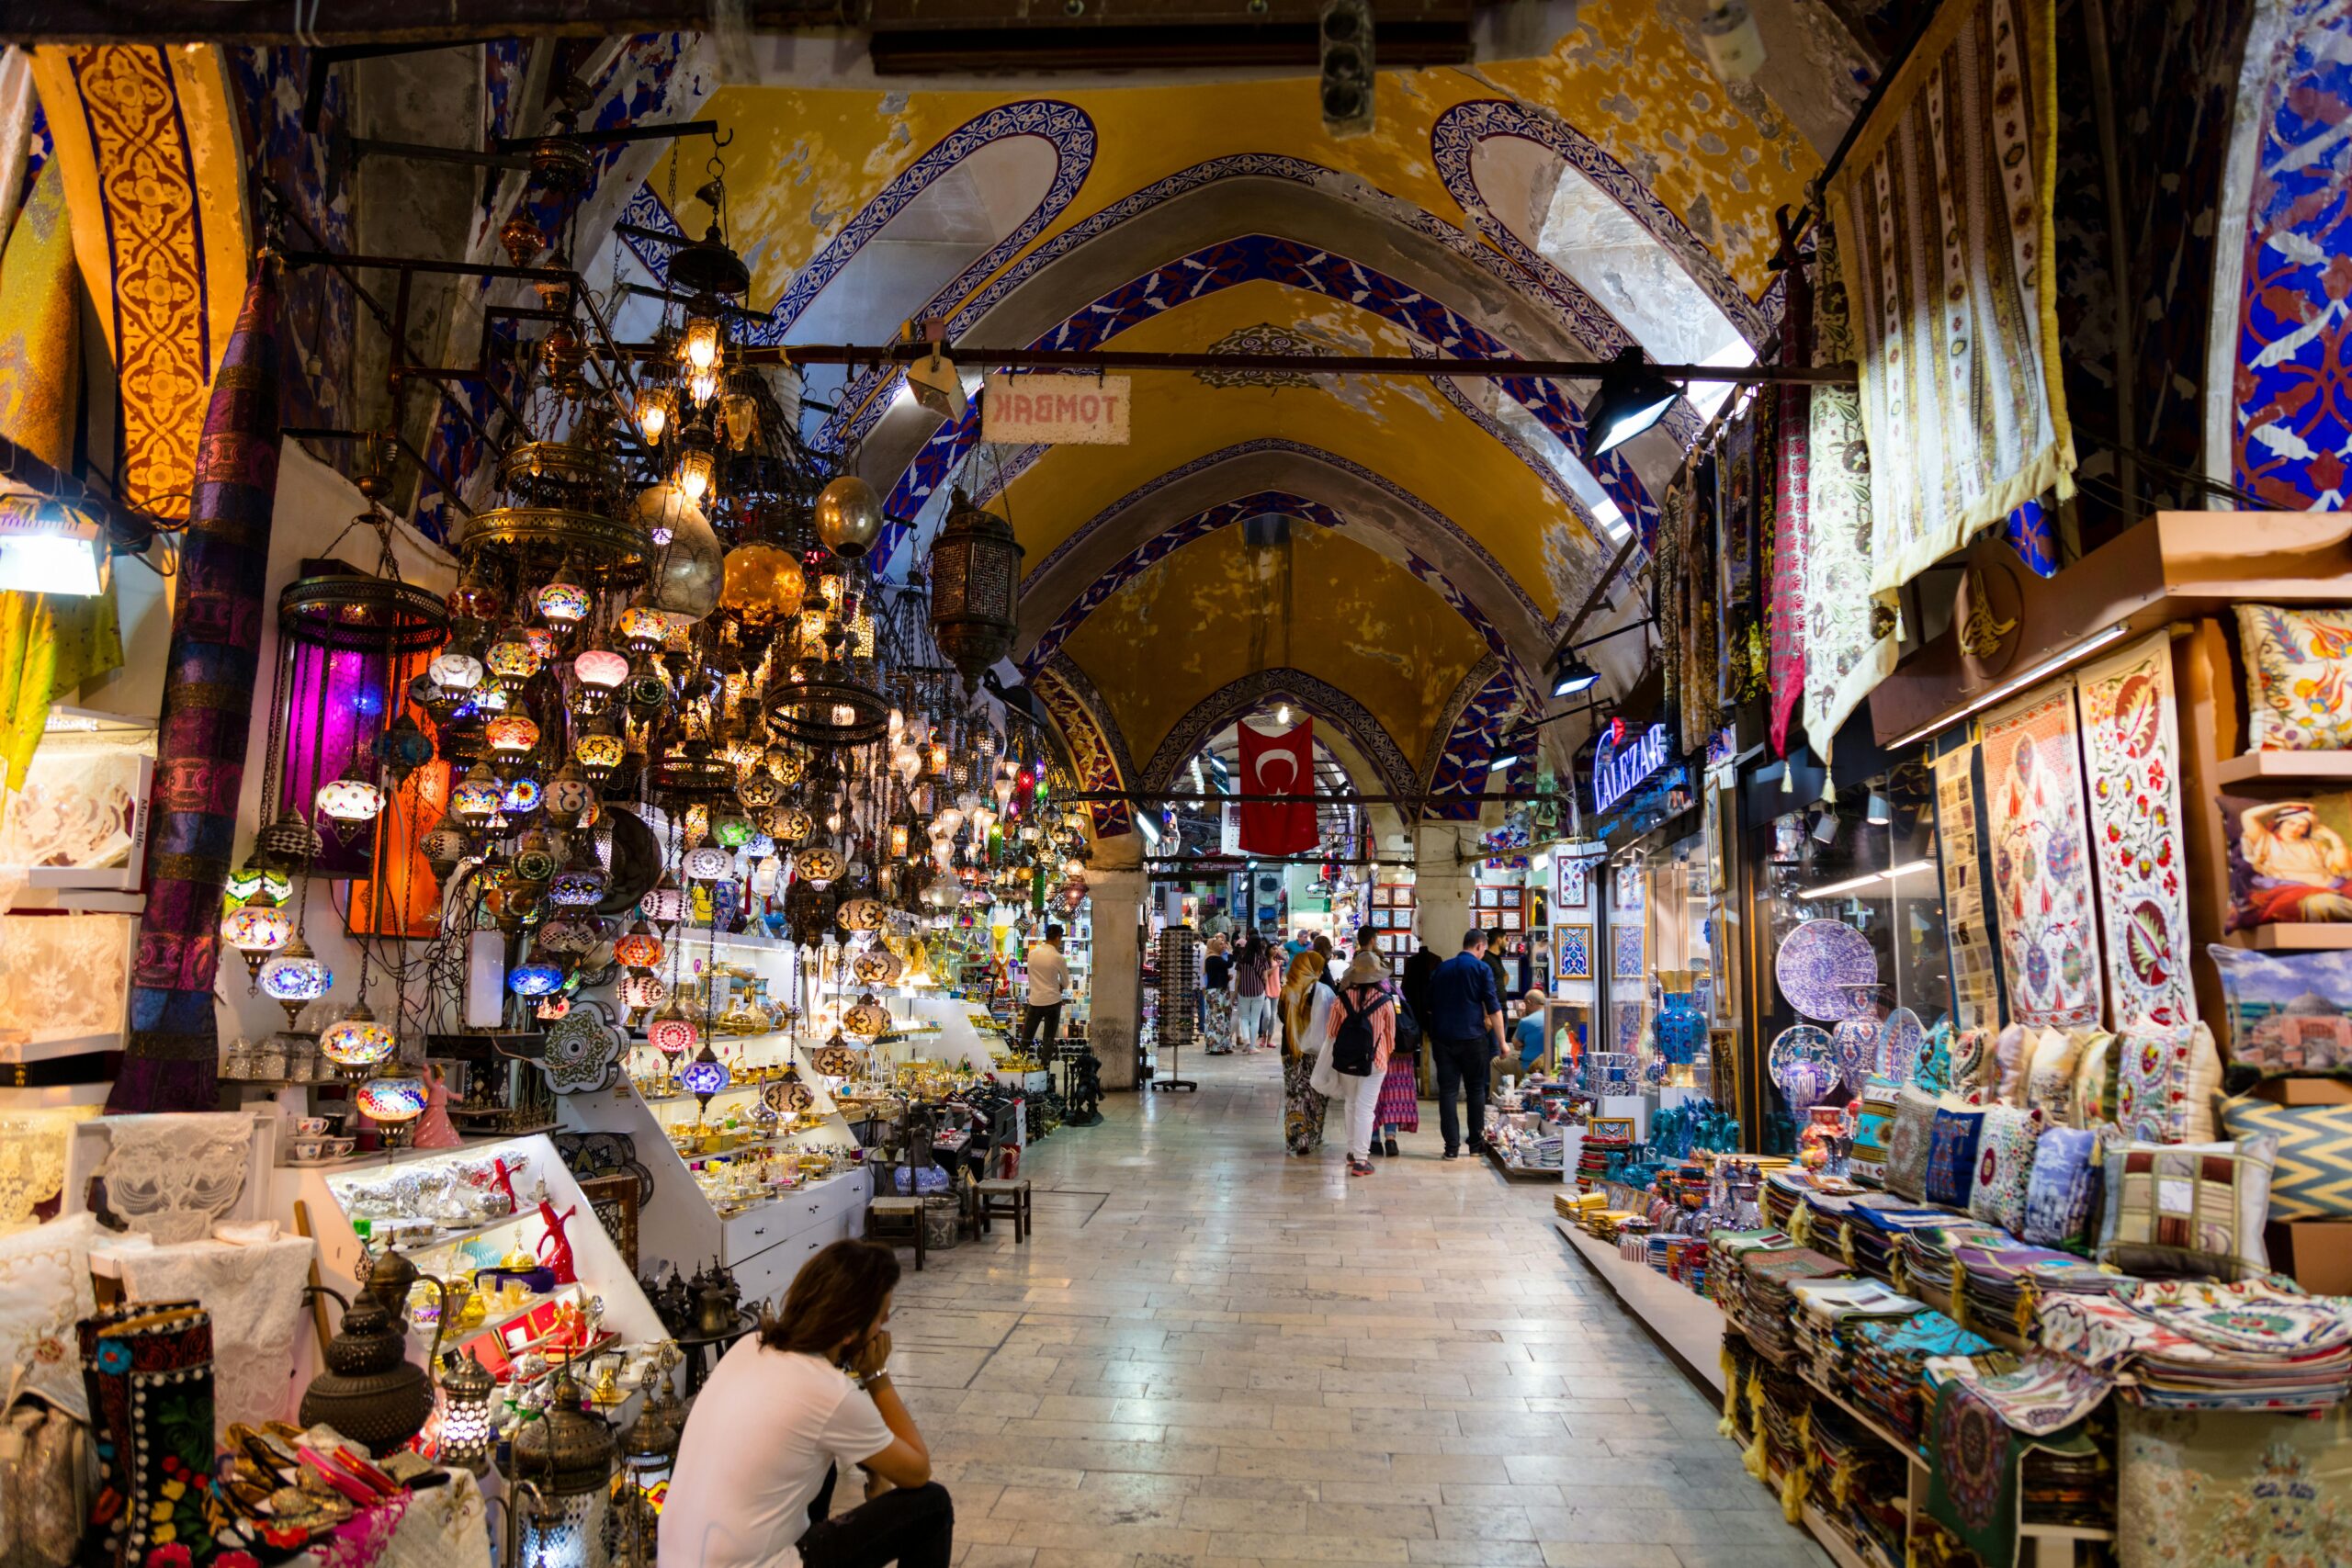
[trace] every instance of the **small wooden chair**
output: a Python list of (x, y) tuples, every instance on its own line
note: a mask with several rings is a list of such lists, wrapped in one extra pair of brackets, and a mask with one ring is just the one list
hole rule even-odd
[[(899, 1126), (899, 1158), (873, 1168), (877, 1194), (868, 1199), (865, 1238), (894, 1245), (905, 1240), (914, 1247), (918, 1273), (925, 1266), (924, 1203), (916, 1172), (930, 1167), (934, 1120), (927, 1107), (910, 1107)], [(897, 1172), (905, 1170), (907, 1192), (903, 1197), (896, 1193)]]
[(1014, 1222), (1016, 1245), (1023, 1244), (1034, 1229), (1033, 1182), (1025, 1178), (981, 1179), (975, 1184), (974, 1198), (978, 1226), (983, 1235), (989, 1233), (991, 1216), (1007, 1216)]
[(870, 1199), (867, 1211), (865, 1239), (895, 1245), (907, 1241), (914, 1248), (916, 1271), (923, 1271), (926, 1253), (923, 1219), (923, 1199), (918, 1196), (886, 1196)]

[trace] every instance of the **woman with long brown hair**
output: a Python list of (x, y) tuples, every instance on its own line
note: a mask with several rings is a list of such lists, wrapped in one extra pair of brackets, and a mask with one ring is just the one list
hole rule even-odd
[(1309, 1080), (1326, 1031), (1335, 994), (1324, 980), (1326, 960), (1310, 946), (1294, 957), (1281, 992), (1282, 1058), (1284, 1087), (1284, 1140), (1291, 1155), (1305, 1156), (1317, 1152), (1322, 1137), (1327, 1098), (1313, 1088)]
[[(821, 1250), (803, 1266), (786, 1293), (781, 1318), (731, 1348), (699, 1392), (684, 1430), (660, 1524), (660, 1568), (948, 1568), (953, 1553), (953, 1507), (946, 1489), (932, 1481), (928, 1449), (889, 1380), (888, 1318), (900, 1268), (890, 1249), (862, 1241), (841, 1241)], [(836, 1517), (829, 1517), (835, 1475), (842, 1464), (860, 1464), (894, 1488)]]

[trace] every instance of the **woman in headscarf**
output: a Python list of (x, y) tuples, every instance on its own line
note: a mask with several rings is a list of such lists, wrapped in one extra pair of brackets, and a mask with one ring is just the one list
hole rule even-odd
[(1319, 1148), (1327, 1100), (1308, 1082), (1327, 1031), (1335, 993), (1324, 981), (1325, 960), (1310, 947), (1293, 959), (1280, 996), (1284, 1092), (1284, 1141), (1292, 1156), (1311, 1156)]
[(1395, 1045), (1395, 1004), (1387, 966), (1375, 953), (1367, 949), (1357, 953), (1342, 976), (1312, 1077), (1313, 1083), (1341, 1106), (1350, 1177), (1372, 1175), (1377, 1107)]
[(1222, 933), (1209, 938), (1204, 967), (1203, 992), (1207, 1055), (1233, 1054), (1234, 1048), (1234, 991), (1229, 982), (1233, 964), (1227, 953), (1228, 940)]

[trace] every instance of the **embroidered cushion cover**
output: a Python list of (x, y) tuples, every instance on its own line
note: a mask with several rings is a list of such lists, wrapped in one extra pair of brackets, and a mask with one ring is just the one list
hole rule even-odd
[(2268, 1219), (2278, 1222), (2352, 1217), (2352, 1105), (2281, 1105), (2246, 1096), (2225, 1100), (2221, 1115), (2227, 1137), (2242, 1142), (2264, 1135), (2276, 1139), (2277, 1154), (2269, 1189)]
[(2027, 1196), (2022, 1238), (2035, 1245), (2058, 1247), (2078, 1246), (2084, 1241), (2104, 1174), (2098, 1155), (2098, 1134), (2088, 1129), (2053, 1128), (2043, 1133), (2036, 1145)]
[(2155, 1143), (2209, 1142), (2214, 1135), (2212, 1100), (2220, 1086), (2221, 1071), (2218, 1049), (2209, 1027), (2201, 1021), (2165, 1029), (2143, 1022), (2127, 1030), (2119, 1042), (2117, 1122), (2128, 1136)]
[(2290, 1073), (2352, 1074), (2352, 951), (2328, 951), (2273, 955), (2216, 943), (2207, 949), (2222, 979), (2229, 1028), (2231, 1061), (2269, 1077)]
[(2051, 1125), (2074, 1125), (2073, 1089), (2075, 1067), (2091, 1031), (2044, 1030), (2036, 1041), (2027, 1074), (2025, 1103), (2028, 1109), (2041, 1111)]
[(2094, 1034), (2085, 1046), (2076, 1065), (2074, 1087), (2074, 1125), (2088, 1130), (2118, 1119), (2117, 1066), (2120, 1054), (2116, 1037), (2104, 1032)]
[(1889, 1144), (1893, 1132), (1900, 1085), (1890, 1078), (1872, 1077), (1866, 1081), (1858, 1105), (1849, 1165), (1854, 1179), (1876, 1185), (1884, 1185)]
[(1994, 1036), (1992, 1032), (1981, 1028), (1961, 1031), (1954, 1038), (1951, 1052), (1951, 1087), (1956, 1090), (1970, 1090), (1982, 1084), (1993, 1054)]
[(1924, 1180), (1926, 1201), (1957, 1209), (1967, 1207), (1975, 1177), (1977, 1159), (1986, 1115), (1986, 1111), (1939, 1106), (1934, 1114)]
[(2265, 1135), (2238, 1143), (2158, 1145), (2128, 1138), (2111, 1139), (2104, 1149), (2105, 1191), (2098, 1249), (2098, 1259), (2135, 1273), (2208, 1271), (2228, 1280), (2268, 1271), (2263, 1231), (2278, 1142)]
[(1897, 1091), (1893, 1124), (1887, 1139), (1883, 1178), (1887, 1190), (1917, 1201), (1925, 1200), (1925, 1177), (1933, 1125), (1938, 1110), (1936, 1097), (1907, 1084)]
[(1997, 1106), (1984, 1111), (1973, 1179), (1966, 1201), (1971, 1214), (2014, 1235), (2021, 1231), (2025, 1218), (2029, 1188), (2042, 1120), (2039, 1112)]
[(2228, 841), (2229, 904), (2225, 930), (2235, 931), (2282, 923), (2329, 923), (2352, 921), (2352, 793), (2338, 789), (2284, 801), (2223, 795), (2217, 796)]
[(2343, 651), (2352, 647), (2352, 610), (2341, 608), (2295, 608), (2251, 604), (2237, 605), (2241, 649), (2247, 675), (2248, 750), (2333, 750), (2352, 747), (2352, 701), (2347, 701), (2347, 677), (2352, 677), (2352, 659)]
[(75, 1323), (96, 1310), (87, 1250), (98, 1233), (95, 1215), (83, 1212), (0, 1238), (0, 1380), (24, 1369), (23, 1390), (85, 1421), (89, 1414), (76, 1348)]
[(1994, 1085), (1997, 1098), (2002, 1102), (2015, 1104), (2022, 1102), (2025, 1077), (2032, 1049), (2032, 1043), (2023, 1026), (2013, 1023), (2001, 1029), (1996, 1043)]

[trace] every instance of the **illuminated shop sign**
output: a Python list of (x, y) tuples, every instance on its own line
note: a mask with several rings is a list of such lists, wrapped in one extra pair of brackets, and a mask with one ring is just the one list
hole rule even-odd
[(1667, 763), (1669, 753), (1665, 725), (1656, 723), (1629, 741), (1623, 718), (1611, 720), (1596, 747), (1593, 774), (1593, 794), (1595, 813), (1604, 813)]

